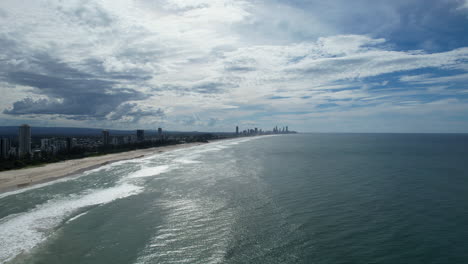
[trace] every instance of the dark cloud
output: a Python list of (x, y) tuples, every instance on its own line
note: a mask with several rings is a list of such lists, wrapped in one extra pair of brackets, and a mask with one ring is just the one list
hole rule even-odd
[(92, 74), (83, 71), (75, 68), (66, 63), (59, 60), (44, 52), (34, 53), (28, 56), (26, 60), (30, 70), (36, 70), (35, 73), (39, 72), (40, 73), (58, 78), (71, 79), (83, 79), (96, 78), (94, 73)]
[(121, 87), (120, 78), (142, 78), (140, 74), (135, 74), (136, 77), (124, 76), (112, 73), (107, 76), (104, 71), (93, 74), (54, 58), (45, 52), (21, 51), (18, 47), (18, 42), (0, 35), (0, 50), (4, 56), (4, 63), (0, 63), (0, 81), (13, 85), (32, 87), (32, 92), (38, 95), (40, 99), (28, 97), (13, 103), (12, 108), (4, 109), (3, 113), (11, 115), (26, 115), (43, 114), (60, 115), (70, 119), (103, 119), (121, 104), (128, 101), (143, 100), (146, 96), (142, 93), (132, 89), (124, 88), (116, 88), (117, 84)]
[(9, 110), (10, 109), (5, 109), (3, 112), (7, 114), (15, 115), (30, 114), (55, 114), (55, 111), (51, 111), (51, 109), (55, 109), (59, 108), (61, 104), (59, 102), (46, 99), (41, 99), (35, 100), (31, 98), (26, 98), (22, 100), (13, 103), (13, 108)]
[(122, 103), (131, 100), (140, 100), (146, 98), (143, 94), (131, 89), (113, 89), (114, 82), (96, 79), (74, 78), (61, 78), (26, 72), (10, 72), (6, 77), (7, 82), (36, 88), (34, 92), (46, 96), (51, 99), (46, 99), (34, 100), (30, 98), (24, 99), (13, 104), (13, 108), (4, 110), (4, 113), (12, 115), (33, 114), (54, 114), (69, 115), (72, 120), (74, 115), (83, 116), (88, 116), (93, 119), (101, 119), (111, 112)]
[(121, 88), (127, 82), (134, 84), (141, 84), (153, 77), (146, 71), (141, 69), (131, 69), (120, 72), (116, 71), (107, 72), (101, 60), (91, 58), (72, 65), (56, 58), (45, 51), (39, 52), (27, 47), (22, 46), (20, 41), (16, 39), (11, 35), (0, 34), (0, 52), (4, 56), (0, 56), (0, 82), (11, 85), (19, 85), (33, 88), (31, 92), (38, 94), (38, 99), (30, 96), (12, 103), (12, 107), (3, 110), (4, 114), (17, 116), (22, 115), (28, 116), (45, 114), (75, 120), (105, 120), (112, 113), (112, 121), (125, 116), (130, 116), (136, 121), (143, 117), (152, 115), (163, 116), (162, 110), (140, 110), (133, 104), (125, 103), (129, 101), (136, 101), (146, 99), (146, 95), (133, 89)]

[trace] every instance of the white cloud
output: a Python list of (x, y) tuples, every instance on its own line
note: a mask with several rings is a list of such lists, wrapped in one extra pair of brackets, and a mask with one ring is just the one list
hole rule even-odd
[(450, 84), (457, 83), (463, 83), (463, 84), (467, 83), (468, 79), (468, 73), (464, 73), (462, 74), (458, 74), (447, 76), (434, 76), (430, 74), (410, 75), (406, 75), (401, 77), (400, 79), (401, 81), (413, 83), (418, 84), (437, 84), (446, 83)]
[(460, 3), (459, 7), (457, 8), (459, 9), (468, 10), (468, 0), (462, 0)]
[[(19, 1), (3, 0), (0, 18), (0, 39), (15, 41), (16, 48), (4, 49), (10, 53), (0, 53), (1, 64), (6, 68), (51, 75), (58, 74), (44, 68), (41, 62), (33, 59), (39, 54), (48, 54), (55, 60), (81, 72), (114, 83), (112, 88), (129, 88), (144, 94), (144, 98), (134, 98), (123, 101), (105, 116), (111, 117), (128, 103), (136, 104), (131, 113), (149, 112), (161, 109), (166, 115), (166, 123), (175, 122), (193, 114), (200, 120), (192, 124), (217, 124), (230, 118), (238, 118), (263, 111), (306, 111), (317, 110), (317, 106), (333, 101), (340, 109), (361, 100), (381, 103), (385, 107), (383, 98), (403, 96), (392, 91), (388, 81), (380, 81), (383, 90), (376, 92), (365, 88), (376, 85), (363, 83), (365, 78), (419, 69), (454, 69), (465, 71), (468, 58), (468, 47), (431, 54), (423, 51), (399, 51), (392, 49), (387, 40), (366, 35), (342, 35), (316, 16), (309, 16), (304, 10), (283, 4), (269, 5), (260, 1), (195, 0), (125, 1), (121, 0), (69, 1), (40, 0), (25, 4)], [(435, 77), (428, 75), (409, 75), (399, 78), (403, 82), (430, 85), (466, 81), (466, 73), (455, 76)], [(11, 107), (13, 103), (31, 95), (46, 99), (51, 95), (37, 89), (21, 87), (14, 95), (0, 101), (2, 109)], [(307, 34), (300, 42), (290, 36), (294, 28), (299, 35)], [(390, 17), (395, 15), (384, 7), (382, 11)], [(12, 85), (0, 78), (0, 85)], [(275, 96), (285, 97), (280, 100), (271, 100)], [(157, 117), (153, 122), (161, 122), (161, 117)], [(254, 29), (263, 29), (257, 35)], [(126, 116), (124, 121), (135, 120)], [(222, 112), (224, 119), (217, 114)]]

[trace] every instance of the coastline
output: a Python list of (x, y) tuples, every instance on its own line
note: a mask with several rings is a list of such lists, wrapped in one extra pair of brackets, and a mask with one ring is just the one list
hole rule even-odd
[(55, 163), (49, 163), (44, 166), (6, 171), (0, 172), (0, 194), (7, 192), (14, 191), (44, 183), (75, 175), (109, 164), (120, 161), (140, 158), (148, 156), (173, 150), (191, 147), (206, 144), (201, 142), (197, 142), (193, 143), (189, 143), (142, 149), (110, 154), (94, 157), (88, 157), (80, 159), (67, 160)]

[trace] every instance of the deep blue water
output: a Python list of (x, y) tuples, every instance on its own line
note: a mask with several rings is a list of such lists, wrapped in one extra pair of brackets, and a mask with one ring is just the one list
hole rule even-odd
[(159, 154), (147, 158), (115, 163), (85, 173), (78, 177), (15, 193), (0, 196), (0, 262), (25, 263), (320, 263), (468, 263), (468, 135), (444, 134), (298, 134), (267, 137), (242, 138)]

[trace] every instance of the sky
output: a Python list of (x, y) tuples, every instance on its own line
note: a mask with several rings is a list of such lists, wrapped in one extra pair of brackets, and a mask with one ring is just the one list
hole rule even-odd
[(468, 0), (307, 0), (237, 0), (79, 0), (0, 0), (0, 126), (20, 125), (110, 128), (115, 129), (153, 129), (160, 127), (170, 130), (193, 131), (234, 131), (236, 124), (242, 129), (256, 127), (268, 130), (277, 125), (303, 132), (355, 132), (468, 133)]

